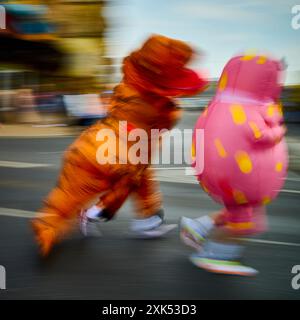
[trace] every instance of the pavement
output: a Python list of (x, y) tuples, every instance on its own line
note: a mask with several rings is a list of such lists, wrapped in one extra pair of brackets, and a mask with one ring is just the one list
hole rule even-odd
[[(127, 300), (144, 299), (300, 299), (300, 290), (293, 289), (291, 284), (294, 276), (291, 272), (294, 265), (300, 265), (300, 176), (297, 171), (290, 169), (287, 181), (278, 199), (268, 206), (269, 229), (267, 233), (245, 240), (246, 250), (245, 263), (259, 270), (259, 274), (253, 278), (248, 278), (214, 275), (196, 268), (188, 260), (191, 251), (179, 242), (178, 229), (171, 232), (165, 239), (155, 240), (137, 240), (130, 237), (128, 231), (128, 225), (134, 213), (130, 200), (121, 210), (117, 218), (111, 222), (103, 224), (103, 238), (85, 239), (76, 231), (66, 240), (55, 248), (54, 252), (45, 260), (39, 258), (28, 222), (41, 205), (43, 199), (55, 184), (63, 151), (74, 140), (74, 134), (49, 136), (1, 136), (0, 141), (0, 264), (6, 268), (7, 280), (7, 290), (0, 290), (0, 299), (123, 299)], [(198, 217), (218, 210), (219, 206), (215, 203), (201, 190), (192, 176), (186, 174), (186, 166), (157, 164), (156, 178), (161, 184), (167, 221), (171, 223), (178, 223), (180, 216)], [(182, 128), (192, 128), (195, 118), (195, 113), (187, 113), (177, 127)], [(297, 144), (298, 127), (292, 127), (290, 138)], [(298, 161), (299, 152), (295, 151), (294, 159)]]
[(43, 125), (35, 124), (37, 125), (27, 124), (0, 124), (0, 138), (24, 138), (22, 137), (31, 138), (51, 137), (68, 136), (72, 136), (76, 134), (77, 128), (67, 126), (59, 124), (60, 125)]

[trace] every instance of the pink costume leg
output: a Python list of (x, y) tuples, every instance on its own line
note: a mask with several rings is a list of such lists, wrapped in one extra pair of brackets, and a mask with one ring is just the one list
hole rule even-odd
[(266, 217), (265, 212), (265, 206), (257, 206), (255, 207), (247, 205), (241, 205), (239, 206), (227, 206), (226, 210), (223, 214), (223, 218), (226, 220), (225, 224), (225, 228), (231, 233), (235, 235), (251, 235), (259, 233), (266, 231), (267, 227)]

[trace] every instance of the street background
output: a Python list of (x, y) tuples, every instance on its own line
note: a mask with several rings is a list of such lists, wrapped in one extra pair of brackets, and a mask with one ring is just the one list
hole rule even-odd
[[(138, 240), (130, 238), (128, 231), (129, 219), (135, 215), (129, 202), (121, 209), (116, 219), (103, 225), (103, 238), (85, 239), (77, 232), (57, 247), (48, 259), (43, 260), (38, 257), (37, 250), (29, 224), (29, 219), (41, 205), (42, 200), (55, 183), (64, 149), (75, 139), (71, 131), (64, 132), (60, 129), (52, 130), (41, 128), (31, 128), (30, 136), (24, 136), (17, 126), (13, 137), (0, 137), (0, 263), (7, 268), (7, 290), (0, 290), (0, 299), (188, 299), (263, 299), (282, 298), (300, 299), (300, 291), (294, 290), (291, 285), (293, 275), (291, 271), (293, 266), (300, 263), (300, 218), (299, 214), (300, 198), (299, 152), (291, 155), (295, 164), (290, 169), (287, 181), (278, 199), (268, 206), (269, 224), (269, 232), (246, 241), (247, 250), (245, 262), (261, 271), (256, 278), (247, 278), (213, 275), (197, 268), (189, 262), (188, 257), (191, 251), (180, 242), (177, 228), (167, 238), (158, 240)], [(185, 169), (174, 165), (158, 165), (157, 178), (161, 182), (167, 221), (171, 223), (178, 223), (180, 216), (198, 217), (214, 211), (220, 208), (199, 187), (194, 177), (185, 175)], [(187, 111), (178, 126), (179, 129), (192, 128), (200, 111)], [(289, 141), (293, 141), (294, 151), (298, 149), (300, 132), (297, 125), (290, 125)]]
[[(246, 299), (300, 299), (300, 291), (292, 288), (292, 267), (300, 264), (300, 48), (300, 22), (292, 11), (295, 0), (242, 1), (238, 0), (177, 0), (161, 1), (139, 0), (7, 0), (0, 3), (6, 14), (6, 27), (0, 30), (0, 264), (7, 269), (7, 290), (0, 290), (0, 299)], [(153, 32), (189, 42), (198, 51), (192, 66), (210, 80), (210, 87), (202, 95), (179, 100), (185, 112), (177, 128), (192, 129), (200, 113), (214, 95), (217, 81), (227, 61), (235, 55), (247, 52), (284, 59), (287, 69), (282, 98), (284, 116), (288, 129), (287, 138), (290, 162), (287, 180), (278, 198), (268, 206), (269, 230), (264, 234), (244, 240), (247, 248), (245, 263), (259, 270), (258, 277), (247, 278), (213, 275), (196, 268), (188, 260), (191, 251), (180, 243), (178, 228), (162, 240), (136, 240), (129, 237), (128, 226), (134, 214), (130, 201), (121, 209), (116, 219), (103, 225), (103, 238), (84, 239), (77, 230), (71, 237), (59, 245), (45, 261), (39, 257), (29, 222), (41, 206), (43, 199), (56, 183), (64, 151), (85, 127), (107, 116), (113, 88), (122, 78), (122, 59), (139, 46)], [(220, 209), (202, 190), (193, 176), (186, 174), (186, 166), (172, 163), (167, 165), (155, 165), (156, 179), (160, 180), (167, 222), (177, 224), (182, 215), (195, 218)], [(173, 146), (172, 153), (176, 158), (181, 151)], [(185, 145), (187, 151), (191, 146)]]

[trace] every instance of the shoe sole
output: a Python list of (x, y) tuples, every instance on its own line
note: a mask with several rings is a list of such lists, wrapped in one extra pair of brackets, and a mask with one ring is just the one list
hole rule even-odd
[(252, 277), (258, 274), (258, 271), (250, 267), (245, 266), (241, 265), (233, 266), (220, 265), (216, 265), (212, 263), (203, 262), (202, 259), (197, 258), (193, 257), (190, 257), (190, 261), (196, 266), (209, 272), (218, 274), (231, 275), (245, 276)]
[(177, 224), (170, 224), (166, 225), (163, 225), (155, 229), (147, 231), (144, 231), (140, 233), (132, 231), (130, 232), (130, 236), (134, 238), (143, 239), (152, 239), (162, 237), (167, 234), (171, 231), (175, 229), (177, 226)]

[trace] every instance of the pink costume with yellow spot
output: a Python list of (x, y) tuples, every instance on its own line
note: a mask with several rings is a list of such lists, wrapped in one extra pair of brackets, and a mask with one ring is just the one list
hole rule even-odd
[[(217, 92), (207, 109), (199, 118), (196, 124), (193, 139), (192, 155), (198, 179), (204, 189), (211, 197), (225, 206), (221, 216), (224, 223), (230, 230), (237, 233), (248, 234), (265, 230), (264, 206), (276, 197), (283, 185), (287, 170), (288, 156), (287, 149), (284, 139), (285, 131), (281, 108), (278, 104), (281, 88), (280, 82), (282, 74), (282, 66), (280, 62), (259, 56), (239, 56), (230, 60), (224, 69), (219, 83)], [(201, 143), (196, 133), (196, 129), (204, 129), (204, 147)], [(204, 152), (204, 168), (201, 173), (199, 162), (201, 157), (199, 152)]]

